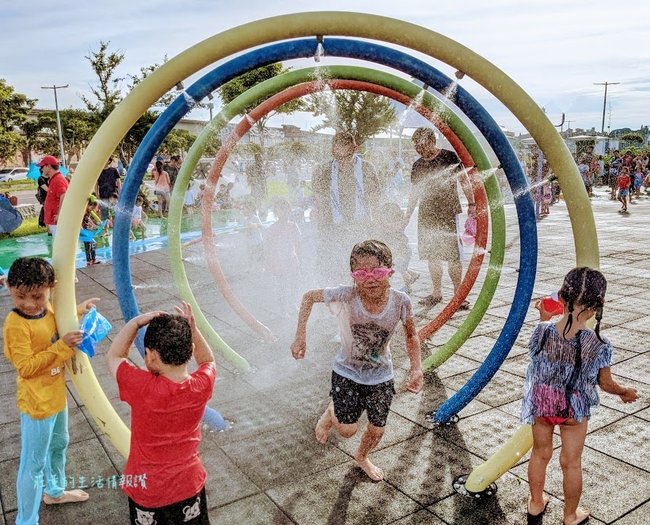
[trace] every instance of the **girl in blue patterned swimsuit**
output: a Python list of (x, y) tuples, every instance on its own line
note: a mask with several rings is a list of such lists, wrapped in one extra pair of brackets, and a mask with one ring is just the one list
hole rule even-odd
[[(528, 523), (540, 523), (549, 498), (543, 493), (547, 466), (553, 454), (553, 431), (555, 425), (560, 425), (561, 446), (560, 463), (563, 472), (564, 504), (563, 524), (568, 525), (581, 525), (589, 522), (589, 513), (578, 506), (582, 490), (581, 458), (591, 409), (599, 404), (597, 385), (606, 392), (617, 395), (626, 403), (635, 401), (638, 397), (635, 389), (623, 387), (614, 381), (611, 374), (612, 346), (599, 332), (607, 283), (605, 278), (598, 270), (583, 267), (572, 270), (566, 275), (558, 297), (564, 308), (562, 318), (556, 322), (548, 322), (553, 315), (544, 310), (542, 302), (538, 301), (535, 306), (540, 312), (540, 324), (535, 328), (529, 343), (530, 364), (527, 371), (521, 417), (524, 423), (532, 424), (533, 447), (528, 467), (530, 495), (528, 506)], [(587, 328), (585, 323), (595, 315), (596, 321), (595, 331)]]

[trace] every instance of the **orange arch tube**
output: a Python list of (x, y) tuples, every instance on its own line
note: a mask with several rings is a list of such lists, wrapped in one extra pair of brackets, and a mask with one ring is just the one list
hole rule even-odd
[[(363, 81), (351, 80), (328, 79), (326, 83), (319, 81), (303, 83), (290, 87), (262, 102), (237, 124), (218, 152), (208, 174), (201, 204), (202, 216), (202, 239), (210, 272), (229, 303), (241, 305), (234, 295), (222, 271), (214, 241), (212, 225), (212, 203), (220, 175), (230, 153), (240, 139), (252, 126), (258, 120), (277, 107), (296, 98), (320, 91), (327, 85), (332, 89), (350, 89), (369, 92), (388, 97), (408, 106), (412, 104), (416, 111), (436, 126), (456, 151), (464, 165), (468, 168), (476, 205), (477, 219), (477, 232), (474, 251), (465, 275), (452, 299), (439, 314), (419, 331), (420, 340), (425, 340), (438, 330), (454, 314), (470, 292), (477, 278), (484, 258), (487, 241), (488, 223), (488, 209), (486, 193), (480, 178), (473, 167), (474, 161), (464, 144), (445, 122), (426, 107), (420, 104), (413, 105), (413, 99), (405, 95), (387, 87)], [(235, 309), (245, 319), (253, 316), (246, 310)]]

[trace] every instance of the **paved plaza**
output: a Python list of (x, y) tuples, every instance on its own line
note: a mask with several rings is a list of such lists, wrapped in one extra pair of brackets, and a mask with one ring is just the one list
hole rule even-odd
[[(302, 361), (293, 361), (289, 349), (295, 329), (295, 316), (281, 316), (274, 306), (272, 283), (261, 273), (244, 273), (233, 244), (222, 238), (219, 252), (234, 292), (254, 315), (277, 334), (278, 342), (265, 344), (229, 309), (208, 272), (200, 243), (188, 247), (184, 253), (186, 271), (200, 306), (221, 337), (252, 364), (253, 372), (240, 375), (218, 355), (218, 378), (210, 405), (232, 422), (232, 428), (223, 432), (204, 431), (200, 454), (208, 472), (207, 495), (213, 525), (353, 524), (438, 525), (525, 524), (528, 456), (497, 481), (498, 491), (494, 498), (477, 501), (454, 493), (452, 479), (470, 471), (496, 452), (520, 425), (518, 415), (527, 363), (526, 344), (538, 316), (532, 306), (510, 355), (487, 387), (460, 414), (460, 422), (447, 428), (428, 423), (424, 416), (461, 388), (485, 359), (500, 333), (509, 312), (518, 276), (519, 238), (514, 205), (507, 204), (507, 251), (499, 286), (488, 311), (474, 333), (450, 360), (427, 377), (423, 391), (417, 395), (403, 391), (408, 364), (400, 329), (392, 342), (397, 391), (383, 440), (370, 459), (385, 470), (386, 480), (372, 483), (355, 464), (352, 457), (360, 438), (343, 440), (332, 434), (327, 445), (317, 444), (312, 430), (326, 404), (337, 330), (335, 322), (323, 306), (316, 306), (309, 325), (307, 357)], [(593, 524), (642, 525), (650, 523), (650, 365), (648, 312), (650, 308), (650, 197), (642, 197), (627, 216), (616, 213), (620, 206), (599, 187), (592, 201), (599, 235), (601, 267), (609, 282), (602, 331), (615, 345), (615, 379), (639, 389), (640, 401), (627, 405), (606, 393), (590, 424), (583, 461), (585, 483), (582, 504), (591, 511)], [(126, 462), (100, 431), (69, 381), (70, 439), (67, 473), (72, 481), (89, 485), (89, 502), (58, 507), (42, 507), (40, 525), (85, 524), (128, 524), (127, 500), (120, 490), (96, 482), (119, 474)], [(15, 523), (16, 506), (15, 481), (20, 450), (19, 416), (15, 404), (15, 371), (3, 356), (0, 360), (0, 525)], [(538, 225), (540, 251), (534, 298), (557, 290), (565, 273), (575, 265), (572, 233), (564, 201), (558, 202)], [(130, 263), (140, 310), (171, 309), (178, 301), (166, 249), (133, 255)], [(115, 294), (111, 263), (78, 270), (77, 299), (101, 296), (100, 311), (114, 323), (113, 335), (124, 324)], [(562, 494), (561, 475), (556, 452), (548, 471), (547, 490), (551, 500), (544, 523), (562, 524)], [(129, 407), (117, 399), (117, 390), (104, 362), (107, 341), (91, 361), (99, 381), (120, 415), (129, 423)], [(435, 316), (444, 305), (429, 309), (418, 305), (416, 300), (431, 292), (424, 264), (414, 256), (413, 267), (422, 273), (412, 293), (418, 326)], [(446, 342), (468, 314), (460, 311), (427, 343), (430, 350)], [(12, 306), (6, 291), (0, 297), (3, 318)], [(469, 299), (474, 302), (485, 274), (484, 268)], [(312, 252), (306, 227), (305, 253)], [(318, 285), (314, 279), (306, 279), (305, 288)], [(451, 296), (450, 283), (445, 279), (446, 298)], [(408, 234), (415, 239), (414, 220)], [(133, 360), (142, 363), (134, 349)]]

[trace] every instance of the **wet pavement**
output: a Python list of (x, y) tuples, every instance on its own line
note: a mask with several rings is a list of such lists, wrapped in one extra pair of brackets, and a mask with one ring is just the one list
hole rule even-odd
[[(393, 344), (397, 391), (383, 440), (370, 459), (385, 470), (386, 480), (374, 484), (354, 464), (353, 455), (360, 437), (344, 440), (332, 434), (327, 445), (317, 444), (312, 429), (327, 403), (331, 363), (337, 347), (335, 322), (323, 306), (315, 307), (309, 327), (307, 359), (296, 363), (288, 352), (295, 328), (295, 316), (280, 315), (273, 299), (274, 287), (263, 274), (248, 272), (240, 238), (230, 235), (219, 240), (224, 269), (234, 291), (251, 312), (278, 335), (277, 343), (264, 344), (230, 309), (217, 290), (203, 260), (200, 243), (185, 249), (185, 268), (202, 310), (224, 340), (254, 366), (254, 371), (242, 376), (218, 356), (219, 375), (211, 405), (234, 423), (228, 432), (204, 432), (200, 453), (208, 472), (207, 493), (212, 523), (238, 525), (293, 524), (397, 524), (525, 524), (527, 456), (499, 480), (496, 497), (478, 501), (454, 493), (452, 479), (483, 463), (519, 426), (518, 413), (526, 365), (526, 342), (537, 320), (532, 306), (514, 348), (490, 384), (461, 412), (459, 424), (440, 428), (426, 421), (425, 415), (463, 386), (493, 346), (506, 319), (516, 283), (519, 252), (514, 207), (509, 204), (506, 264), (494, 300), (474, 334), (450, 360), (428, 376), (424, 390), (415, 396), (401, 388), (409, 367), (401, 335), (397, 331)], [(650, 295), (650, 246), (646, 240), (650, 222), (650, 197), (643, 197), (627, 217), (617, 213), (619, 206), (599, 188), (593, 202), (601, 249), (601, 267), (609, 282), (602, 332), (616, 345), (614, 378), (639, 389), (640, 401), (625, 406), (614, 396), (602, 393), (602, 403), (591, 420), (583, 458), (584, 488), (582, 504), (592, 512), (594, 524), (640, 525), (650, 523), (650, 460), (646, 449), (650, 439), (650, 364), (648, 351)], [(120, 490), (98, 482), (119, 474), (125, 461), (100, 432), (69, 382), (70, 436), (67, 471), (69, 479), (91, 485), (89, 502), (59, 507), (42, 507), (40, 524), (97, 523), (107, 525), (128, 523), (127, 500)], [(15, 372), (3, 356), (0, 360), (0, 523), (15, 523), (15, 479), (20, 448), (18, 414), (15, 404)], [(561, 200), (539, 224), (540, 253), (534, 297), (556, 291), (575, 260), (566, 207)], [(169, 309), (177, 301), (165, 249), (134, 254), (130, 261), (141, 309)], [(119, 329), (123, 323), (115, 294), (110, 263), (78, 270), (77, 297), (101, 296), (100, 311)], [(548, 471), (546, 488), (551, 500), (544, 523), (562, 523), (562, 489), (557, 450)], [(99, 381), (119, 413), (129, 422), (129, 407), (120, 401), (103, 359), (107, 342), (92, 362)], [(419, 326), (438, 313), (444, 304), (427, 310), (416, 302), (430, 291), (424, 265), (415, 256), (412, 266), (423, 274), (414, 287), (413, 300)], [(431, 349), (446, 342), (468, 313), (458, 312), (431, 340)], [(3, 317), (12, 306), (5, 293), (0, 296)], [(312, 253), (308, 227), (304, 245), (306, 255)], [(469, 299), (477, 297), (485, 269)], [(445, 277), (445, 297), (451, 297), (451, 285)], [(304, 288), (314, 287), (316, 279), (305, 279)], [(415, 240), (414, 220), (407, 233)], [(393, 286), (402, 286), (397, 276)]]

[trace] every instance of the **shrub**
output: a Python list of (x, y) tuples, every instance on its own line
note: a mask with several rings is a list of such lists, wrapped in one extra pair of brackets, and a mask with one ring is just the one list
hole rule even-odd
[(0, 240), (2, 239), (20, 237), (36, 234), (45, 233), (47, 229), (38, 225), (38, 219), (39, 218), (35, 217), (24, 219), (20, 227), (10, 233), (4, 233), (0, 234)]

